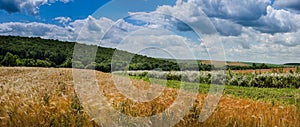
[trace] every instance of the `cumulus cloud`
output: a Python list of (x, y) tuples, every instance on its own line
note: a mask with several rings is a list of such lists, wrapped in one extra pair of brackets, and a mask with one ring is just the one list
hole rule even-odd
[(54, 3), (58, 1), (65, 3), (67, 3), (72, 1), (74, 0), (49, 0), (50, 3)]
[(8, 23), (5, 23), (1, 24), (0, 31), (3, 35), (4, 33), (10, 35), (8, 34), (15, 35), (23, 35), (23, 36), (27, 34), (29, 35), (38, 36), (44, 35), (54, 27), (58, 27), (56, 25), (52, 25), (48, 24), (34, 22), (30, 23), (11, 22)]
[[(145, 49), (147, 50), (148, 51), (143, 51), (142, 54), (150, 56), (162, 57), (167, 58), (190, 59), (198, 58), (205, 59), (209, 59), (206, 49), (210, 49), (211, 56), (215, 56), (214, 54), (218, 53), (224, 56), (224, 52), (220, 53), (218, 51), (223, 51), (223, 49), (219, 50), (215, 48), (220, 48), (220, 45), (213, 45), (217, 43), (212, 42), (208, 44), (201, 44), (208, 41), (206, 39), (200, 43), (200, 41), (195, 41), (198, 37), (195, 33), (193, 37), (190, 33), (187, 37), (181, 34), (187, 32), (179, 30), (177, 26), (172, 24), (177, 24), (182, 22), (172, 17), (165, 15), (154, 13), (137, 12), (139, 13), (131, 13), (133, 15), (123, 20), (120, 20), (112, 26), (112, 28), (107, 32), (102, 41), (101, 46), (111, 47), (120, 49), (135, 53), (140, 53), (140, 51)], [(146, 49), (155, 49), (157, 50), (148, 50)], [(218, 39), (213, 38), (217, 41)]]
[(189, 5), (190, 4), (195, 4), (203, 10), (207, 16), (212, 17), (216, 17), (225, 19), (244, 20), (254, 20), (259, 18), (260, 16), (265, 14), (266, 12), (265, 8), (269, 5), (270, 5), (271, 1), (269, 0), (242, 0), (244, 1), (238, 0), (188, 0)]
[[(200, 43), (195, 43), (191, 40), (185, 37), (174, 34), (168, 31), (157, 29), (153, 29), (149, 28), (151, 29), (143, 29), (136, 32), (127, 37), (122, 41), (114, 46), (114, 47), (119, 49), (124, 50), (135, 53), (137, 53), (154, 57), (172, 58), (175, 59), (196, 59), (197, 55), (197, 54), (202, 53), (202, 54), (201, 58), (206, 59), (208, 58), (208, 54), (206, 52), (205, 47), (201, 46)], [(111, 44), (107, 42), (109, 44), (105, 44), (107, 45)]]
[(72, 1), (70, 0), (0, 0), (0, 9), (4, 10), (10, 13), (22, 12), (27, 13), (34, 15), (38, 14), (39, 12), (39, 7), (42, 5), (49, 3), (53, 3), (57, 1), (58, 1), (66, 3)]
[(221, 35), (228, 36), (237, 36), (241, 34), (242, 30), (242, 26), (229, 20), (222, 19), (216, 18), (211, 18), (211, 20), (216, 29)]
[(299, 62), (299, 50), (297, 50), (300, 46), (298, 45), (292, 47), (283, 45), (278, 43), (265, 43), (261, 42), (256, 44), (251, 44), (251, 48), (250, 49), (246, 49), (239, 45), (231, 45), (226, 47), (228, 48), (225, 48), (227, 60), (232, 61), (247, 61), (252, 62), (271, 63), (279, 63), (281, 64), (289, 62)]
[(63, 27), (61, 26), (50, 24), (41, 23), (35, 22), (26, 23), (22, 22), (12, 22), (4, 23), (0, 24), (0, 35), (8, 35), (21, 36), (40, 37), (48, 39), (57, 39), (65, 41), (77, 41), (83, 43), (88, 43), (90, 44), (99, 43), (100, 38), (105, 32), (113, 23), (113, 21), (109, 19), (105, 18), (96, 19), (90, 16), (88, 18), (81, 20), (76, 20)]
[(73, 20), (69, 17), (57, 17), (52, 20), (57, 20), (58, 22), (63, 24), (65, 25), (67, 25), (65, 24), (69, 22)]
[[(192, 4), (188, 2), (184, 2), (178, 1), (175, 6), (163, 5), (165, 6), (159, 6), (156, 11), (158, 13), (160, 13), (172, 16), (182, 21), (187, 24), (188, 28), (187, 29), (191, 28), (195, 31), (199, 33), (206, 34), (211, 34), (215, 33), (215, 30), (213, 26), (207, 17), (203, 12), (196, 4)], [(176, 26), (178, 24), (172, 24)], [(183, 26), (181, 29), (184, 28)]]
[(262, 32), (269, 33), (288, 32), (295, 32), (299, 30), (300, 26), (300, 15), (286, 10), (281, 9), (279, 10), (272, 8), (274, 7), (268, 6), (267, 9), (267, 15), (263, 16), (258, 20), (256, 21), (257, 23), (258, 24), (254, 27), (258, 30)]
[(298, 0), (275, 0), (273, 6), (276, 8), (283, 9), (287, 9), (300, 10), (300, 1)]
[(263, 0), (243, 1), (235, 0), (231, 1), (225, 0), (211, 0), (205, 1), (189, 0), (186, 2), (178, 0), (175, 6), (171, 6), (167, 5), (159, 6), (155, 12), (161, 13), (173, 16), (180, 19), (188, 25), (188, 27), (180, 26), (180, 24), (171, 24), (179, 27), (183, 30), (191, 30), (191, 27), (197, 30), (207, 30), (205, 31), (198, 31), (201, 33), (215, 33), (214, 27), (221, 35), (230, 36), (236, 36), (241, 34), (241, 30), (243, 26), (248, 26), (250, 22), (259, 19), (261, 16), (266, 14), (266, 7), (270, 4), (270, 0)]
[[(292, 12), (292, 11), (275, 8), (271, 6), (271, 0), (249, 0), (245, 1), (235, 0), (205, 0), (207, 1), (192, 0), (184, 1), (178, 0), (175, 6), (171, 6), (167, 5), (159, 6), (155, 12), (157, 12), (174, 16), (185, 22), (190, 26), (194, 27), (197, 29), (209, 29), (203, 26), (211, 26), (210, 21), (212, 24), (221, 35), (230, 36), (236, 36), (241, 34), (242, 27), (253, 27), (257, 30), (266, 33), (270, 33), (272, 34), (280, 32), (291, 32), (295, 31), (299, 29), (299, 14)], [(293, 5), (297, 5), (298, 1), (297, 2), (292, 0), (292, 2), (281, 2), (275, 1), (274, 6), (285, 6), (293, 4)], [(190, 30), (177, 24), (172, 25), (179, 26), (183, 30)], [(201, 26), (200, 24), (206, 24)]]
[(299, 50), (295, 50), (300, 47), (299, 38), (300, 40), (299, 34), (300, 34), (299, 30), (298, 32), (276, 33), (277, 34), (262, 33), (252, 28), (243, 28), (241, 35), (237, 36), (219, 36), (224, 43), (225, 50), (227, 59), (233, 61), (251, 61), (269, 63), (276, 63), (295, 62), (299, 62)]
[(106, 34), (107, 30), (111, 28), (111, 27), (114, 23), (115, 22), (111, 20), (103, 17), (99, 19), (95, 19), (94, 17), (90, 16), (84, 20), (78, 20), (74, 22), (70, 23), (70, 27), (73, 28), (73, 31), (78, 33), (78, 36), (76, 41), (79, 42), (89, 44), (99, 45), (101, 43), (100, 41), (104, 36)]

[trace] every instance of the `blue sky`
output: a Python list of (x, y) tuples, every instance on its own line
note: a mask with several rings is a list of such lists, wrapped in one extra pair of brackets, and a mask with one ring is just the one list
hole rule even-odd
[[(137, 48), (145, 48), (148, 46), (158, 46), (175, 54), (180, 58), (190, 58), (190, 55), (178, 52), (189, 48), (197, 59), (215, 59), (219, 56), (225, 55), (226, 60), (237, 61), (244, 61), (273, 63), (300, 62), (299, 56), (300, 40), (300, 0), (246, 0), (242, 1), (238, 0), (133, 0), (91, 0), (87, 1), (83, 0), (0, 0), (0, 35), (30, 36), (36, 36), (49, 39), (57, 39), (65, 41), (76, 41), (84, 43), (90, 43), (110, 47), (115, 47), (130, 51), (137, 50), (132, 48), (132, 46), (127, 47), (123, 44), (132, 45), (138, 45)], [(217, 41), (222, 42), (224, 54), (215, 52), (221, 50), (219, 44), (214, 43)], [(164, 57), (158, 55), (155, 57)]]
[(87, 3), (86, 0), (75, 0), (67, 3), (61, 2), (49, 3), (39, 6), (39, 14), (37, 14), (33, 15), (28, 13), (22, 12), (8, 12), (4, 10), (0, 10), (0, 17), (6, 17), (4, 18), (0, 18), (0, 22), (30, 22), (34, 21), (41, 22), (50, 23), (54, 23), (52, 19), (62, 16), (66, 17), (70, 17), (72, 20), (81, 19), (87, 18), (87, 16), (92, 14), (100, 7), (110, 1), (108, 0), (89, 0)]

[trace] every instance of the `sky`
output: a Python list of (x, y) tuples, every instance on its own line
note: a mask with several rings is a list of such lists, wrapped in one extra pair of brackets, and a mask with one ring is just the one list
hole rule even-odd
[(116, 48), (155, 57), (161, 57), (187, 59), (206, 59), (255, 62), (268, 63), (277, 63), (300, 62), (300, 35), (300, 0), (187, 0), (78, 0), (0, 0), (0, 35), (8, 35), (34, 37), (39, 37), (47, 39), (56, 39), (64, 41), (73, 41), (90, 44), (96, 44), (102, 46)]

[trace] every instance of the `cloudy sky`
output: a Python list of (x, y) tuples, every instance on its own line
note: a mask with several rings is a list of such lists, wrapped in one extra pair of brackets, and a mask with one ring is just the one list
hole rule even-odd
[(147, 55), (161, 57), (209, 59), (223, 59), (222, 54), (229, 61), (242, 61), (272, 63), (300, 62), (300, 23), (300, 0), (112, 0), (114, 1), (105, 0), (0, 0), (0, 35), (32, 36), (50, 39), (57, 39), (65, 41), (75, 41), (83, 43), (96, 44), (103, 46), (117, 48)]

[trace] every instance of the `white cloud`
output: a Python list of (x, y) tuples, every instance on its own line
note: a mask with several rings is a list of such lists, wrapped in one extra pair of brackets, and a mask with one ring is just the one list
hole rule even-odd
[(176, 2), (178, 3), (174, 6), (165, 5), (163, 6), (159, 6), (156, 11), (156, 12), (172, 16), (182, 21), (187, 24), (190, 28), (194, 29), (195, 31), (199, 33), (208, 34), (215, 33), (215, 30), (213, 26), (207, 17), (202, 11), (196, 4), (192, 4), (188, 2)]
[(279, 63), (296, 62), (300, 62), (299, 55), (300, 51), (296, 49), (300, 47), (299, 38), (300, 40), (300, 31), (297, 32), (279, 33), (274, 34), (262, 33), (251, 28), (243, 28), (242, 34), (238, 36), (219, 36), (223, 41), (227, 59), (237, 61), (250, 61), (270, 63)]
[(193, 4), (195, 4), (200, 8), (210, 17), (217, 17), (221, 18), (228, 19), (249, 20), (253, 20), (257, 19), (262, 15), (265, 13), (265, 8), (271, 3), (270, 0), (242, 0), (244, 1), (238, 0), (193, 0), (189, 0), (188, 3)]
[(70, 23), (70, 26), (73, 28), (74, 32), (78, 32), (78, 36), (76, 41), (79, 42), (83, 43), (99, 45), (101, 43), (100, 41), (104, 36), (107, 30), (111, 28), (111, 26), (115, 23), (111, 20), (103, 17), (99, 19), (96, 19), (91, 16), (84, 20), (78, 20), (72, 23)]
[(89, 17), (83, 20), (76, 20), (63, 27), (51, 24), (40, 23), (36, 22), (27, 23), (17, 22), (12, 22), (4, 23), (0, 24), (0, 34), (3, 35), (25, 36), (36, 37), (41, 37), (47, 39), (57, 39), (65, 41), (78, 41), (84, 43), (88, 43), (92, 44), (99, 43), (99, 41), (101, 37), (105, 32), (113, 23), (113, 21), (109, 19), (105, 18), (96, 19), (90, 16)]
[[(1, 35), (8, 35), (25, 36), (35, 36), (44, 37), (48, 38), (47, 35), (53, 33), (60, 33), (60, 34), (68, 32), (62, 27), (60, 27), (55, 25), (40, 23), (35, 22), (27, 23), (14, 22), (10, 22), (8, 23), (4, 23), (0, 24), (0, 31)], [(59, 35), (58, 38), (60, 37)], [(65, 36), (64, 34), (63, 36)]]
[(281, 8), (286, 9), (300, 10), (300, 1), (298, 0), (275, 0), (273, 6), (276, 8), (283, 9)]
[(216, 18), (211, 18), (211, 20), (216, 29), (221, 35), (228, 36), (237, 36), (241, 34), (242, 30), (242, 26), (229, 20), (222, 19)]
[[(143, 29), (135, 32), (129, 36), (125, 38), (124, 39), (123, 41), (117, 44), (112, 45), (111, 47), (113, 47), (130, 52), (142, 54), (155, 57), (156, 56), (167, 58), (186, 59), (194, 59), (199, 56), (196, 55), (202, 52), (202, 58), (208, 58), (208, 56), (203, 46), (192, 41), (187, 38), (173, 34), (168, 31), (161, 30), (149, 28), (150, 29)], [(105, 45), (108, 45), (112, 43), (106, 42)]]
[(50, 3), (54, 3), (58, 1), (65, 3), (67, 3), (72, 1), (74, 0), (49, 0)]
[[(171, 6), (167, 5), (159, 6), (155, 12), (160, 13), (166, 14), (175, 17), (184, 22), (192, 28), (199, 33), (206, 34), (210, 34), (215, 33), (215, 29), (221, 34), (227, 36), (232, 35), (236, 36), (241, 34), (241, 30), (243, 26), (244, 20), (251, 22), (251, 20), (256, 20), (266, 13), (266, 8), (271, 1), (265, 0), (256, 0), (251, 2), (247, 1), (243, 1), (213, 0), (203, 1), (193, 0), (189, 0), (185, 2), (178, 0), (175, 6)], [(175, 26), (179, 24), (170, 24)]]
[[(216, 27), (217, 31), (223, 35), (227, 36), (232, 35), (236, 36), (240, 34), (242, 27), (254, 27), (258, 30), (262, 32), (268, 33), (289, 32), (294, 32), (298, 30), (300, 22), (299, 18), (299, 14), (288, 10), (277, 10), (270, 6), (271, 2), (270, 0), (249, 0), (245, 1), (235, 0), (208, 0), (204, 1), (198, 0), (189, 0), (185, 2), (178, 0), (175, 6), (171, 6), (167, 5), (159, 6), (155, 12), (166, 14), (176, 17), (198, 30), (205, 30), (211, 29), (213, 28), (204, 26), (212, 26)], [(276, 1), (274, 5), (282, 3), (286, 2), (279, 2)], [(202, 33), (208, 33), (210, 32), (199, 31)], [(289, 4), (294, 2), (287, 2)]]
[[(299, 62), (298, 56), (299, 52), (293, 47), (299, 47), (299, 37), (300, 21), (299, 14), (286, 10), (277, 10), (270, 6), (269, 7), (270, 1), (266, 0), (241, 1), (233, 0), (230, 1), (226, 0), (209, 0), (205, 1), (189, 0), (185, 2), (178, 0), (175, 6), (170, 6), (166, 5), (158, 7), (155, 12), (171, 15), (179, 18), (188, 24), (196, 24), (202, 23), (205, 16), (201, 11), (204, 11), (209, 17), (209, 19), (213, 24), (221, 35), (216, 35), (205, 39), (209, 42), (204, 44), (213, 47), (214, 44), (209, 41), (219, 38), (224, 42), (224, 46), (228, 60), (240, 61), (251, 61), (266, 62), (283, 63), (288, 61), (290, 62), (294, 61)], [(215, 49), (206, 48), (208, 50), (215, 51)], [(200, 7), (203, 10), (199, 10)], [(204, 28), (198, 27), (200, 29)]]
[(38, 14), (39, 12), (39, 7), (48, 3), (53, 3), (57, 1), (63, 2), (66, 3), (72, 1), (70, 0), (0, 0), (0, 9), (2, 9), (10, 13), (21, 12), (28, 13), (34, 15)]
[(266, 16), (262, 16), (257, 22), (258, 22), (258, 24), (255, 28), (263, 32), (269, 33), (288, 32), (295, 32), (299, 30), (300, 26), (300, 15), (295, 13), (291, 13), (290, 11), (284, 10), (283, 9), (277, 10), (270, 6), (268, 6), (267, 9), (267, 14)]
[(69, 17), (57, 17), (52, 20), (57, 20), (58, 22), (64, 24), (65, 26), (67, 22), (68, 23), (73, 20)]

